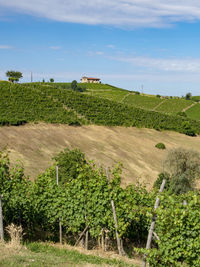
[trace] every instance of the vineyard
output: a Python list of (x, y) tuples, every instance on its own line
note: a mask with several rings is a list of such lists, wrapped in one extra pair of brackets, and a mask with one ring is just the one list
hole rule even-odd
[(88, 85), (79, 84), (79, 86), (84, 86), (87, 90), (86, 94), (99, 97), (104, 98), (118, 102), (124, 103), (131, 106), (140, 108), (148, 110), (153, 110), (164, 113), (176, 115), (178, 113), (183, 111), (188, 108), (187, 117), (196, 120), (200, 120), (200, 106), (198, 106), (194, 109), (189, 107), (194, 103), (200, 101), (200, 96), (191, 96), (191, 100), (187, 100), (180, 98), (173, 98), (167, 97), (163, 99), (154, 95), (135, 94), (134, 92), (129, 91), (109, 85), (101, 84), (86, 84)]
[[(3, 196), (3, 204), (4, 226), (14, 223), (23, 227), (26, 240), (59, 241), (59, 223), (61, 224), (63, 233), (62, 240), (74, 246), (81, 239), (87, 249), (91, 249), (97, 245), (106, 250), (116, 249), (116, 227), (111, 203), (114, 202), (118, 224), (118, 230), (121, 246), (131, 257), (137, 253), (148, 253), (147, 259), (151, 266), (187, 266), (199, 267), (200, 263), (199, 253), (200, 249), (200, 197), (198, 192), (190, 192), (179, 195), (172, 194), (167, 191), (160, 195), (161, 204), (157, 211), (157, 216), (155, 232), (158, 238), (154, 240), (154, 247), (147, 251), (138, 247), (145, 243), (152, 217), (154, 213), (153, 208), (158, 191), (155, 189), (148, 193), (142, 185), (131, 185), (125, 188), (120, 187), (121, 174), (119, 166), (109, 171), (110, 176), (101, 168), (97, 168), (92, 162), (88, 163), (84, 155), (78, 150), (66, 150), (59, 154), (55, 159), (59, 169), (58, 186), (56, 180), (56, 169), (54, 165), (32, 182), (24, 176), (23, 169), (18, 167), (10, 168), (8, 156), (1, 151), (0, 160), (0, 192)], [(183, 204), (185, 200), (187, 205)]]
[(48, 97), (40, 91), (38, 91), (27, 86), (19, 85), (14, 85), (10, 83), (0, 83), (1, 98), (0, 99), (0, 125), (19, 125), (23, 124), (27, 122), (37, 122), (42, 121), (50, 123), (65, 123), (71, 125), (81, 125), (81, 120), (77, 117), (73, 111), (68, 111), (64, 109), (62, 104), (58, 102), (53, 101)]
[(1, 94), (0, 105), (0, 125), (19, 125), (28, 122), (37, 122), (62, 123), (70, 125), (97, 124), (96, 125), (116, 126), (135, 127), (152, 128), (158, 130), (171, 130), (193, 136), (200, 133), (200, 123), (194, 120), (173, 115), (173, 116), (153, 111), (150, 111), (134, 107), (106, 99), (84, 94), (85, 93), (74, 92), (73, 90), (59, 89), (52, 84), (28, 84), (13, 84), (5, 82), (1, 82), (0, 85)]

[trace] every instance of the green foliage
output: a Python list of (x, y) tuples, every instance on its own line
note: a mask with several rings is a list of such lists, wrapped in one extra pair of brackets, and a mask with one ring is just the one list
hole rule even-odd
[(191, 99), (192, 100), (196, 102), (200, 102), (200, 96), (192, 96)]
[(194, 105), (186, 111), (187, 116), (192, 119), (197, 120), (199, 121), (200, 119), (200, 103), (197, 103)]
[[(84, 93), (81, 93), (65, 89), (70, 89), (67, 84), (36, 83), (26, 84), (13, 84), (2, 82), (0, 82), (1, 97), (0, 102), (0, 125), (20, 125), (29, 122), (38, 122), (42, 121), (52, 123), (64, 123), (70, 125), (94, 124), (98, 125), (113, 126), (138, 127), (153, 128), (157, 130), (171, 130), (187, 134), (193, 136), (200, 133), (200, 123), (189, 119), (178, 116), (173, 116), (146, 110), (119, 103), (102, 98), (87, 95), (88, 92)], [(158, 98), (154, 97), (146, 97), (149, 99), (153, 99), (153, 101), (162, 101)], [(141, 96), (132, 95), (136, 97), (144, 98)], [(66, 88), (64, 89), (58, 89), (58, 87)], [(124, 90), (121, 90), (122, 94), (124, 95)], [(129, 97), (128, 95), (125, 99)]]
[(166, 181), (165, 186), (165, 191), (169, 191), (170, 187), (170, 180), (171, 182), (170, 175), (166, 172), (161, 173), (159, 174), (157, 179), (154, 183), (153, 188), (158, 189), (160, 189), (160, 187), (162, 183), (162, 182), (165, 178)]
[(162, 112), (170, 114), (174, 114), (174, 115), (178, 113), (178, 112), (182, 112), (182, 110), (190, 106), (193, 102), (194, 101), (182, 99), (168, 99), (164, 101), (163, 102), (160, 106), (159, 105), (156, 109), (156, 111)]
[(185, 121), (181, 123), (183, 124), (181, 125), (183, 129), (183, 133), (189, 136), (196, 136), (196, 133), (194, 127), (190, 125), (192, 124), (189, 123), (189, 121)]
[(193, 190), (195, 181), (200, 177), (200, 154), (197, 152), (191, 150), (187, 150), (182, 148), (181, 148), (170, 150), (165, 161), (165, 168), (170, 172), (171, 176), (170, 189), (172, 193), (179, 194), (185, 193), (191, 190)]
[[(13, 170), (9, 168), (9, 162), (7, 156), (2, 155), (0, 160), (2, 173), (1, 186), (3, 197), (3, 207), (5, 226), (13, 222), (16, 224), (22, 224), (28, 237), (36, 235), (39, 227), (40, 233), (45, 230), (46, 234), (46, 239), (56, 240), (58, 228), (58, 220), (61, 220), (63, 227), (63, 232), (67, 235), (77, 237), (80, 232), (88, 225), (90, 236), (94, 240), (98, 238), (102, 229), (108, 229), (111, 240), (115, 239), (115, 230), (111, 204), (111, 197), (114, 201), (118, 218), (119, 230), (119, 235), (125, 238), (129, 236), (133, 229), (136, 231), (132, 233), (130, 238), (137, 235), (138, 239), (144, 238), (143, 233), (146, 233), (147, 227), (145, 211), (148, 206), (152, 204), (149, 195), (143, 195), (147, 191), (142, 188), (134, 186), (130, 186), (126, 189), (120, 188), (120, 170), (117, 166), (111, 173), (110, 184), (102, 169), (98, 169), (92, 164), (86, 162), (83, 154), (76, 150), (67, 150), (59, 154), (57, 158), (62, 166), (62, 172), (58, 174), (63, 176), (63, 183), (56, 184), (56, 174), (55, 167), (50, 168), (33, 182), (28, 181), (23, 174), (23, 169), (18, 168)], [(69, 177), (70, 174), (75, 177)]]
[[(200, 226), (199, 222), (200, 216), (199, 212), (200, 208), (200, 196), (191, 192), (187, 194), (180, 197), (175, 197), (169, 196), (165, 194), (161, 197), (161, 204), (157, 211), (157, 216), (156, 227), (155, 231), (160, 239), (155, 241), (157, 248), (154, 248), (148, 251), (148, 260), (151, 266), (192, 266), (196, 267), (200, 266), (200, 259), (199, 255), (200, 251)], [(182, 204), (184, 199), (186, 201), (187, 205)]]
[(73, 80), (71, 84), (71, 86), (72, 90), (76, 90), (77, 86), (77, 81), (75, 80)]
[(71, 179), (75, 179), (80, 173), (81, 169), (86, 163), (85, 155), (78, 149), (71, 150), (67, 148), (62, 152), (61, 152), (55, 157), (56, 163), (59, 168), (59, 178), (61, 183), (65, 183), (70, 181)]
[(11, 71), (7, 71), (6, 73), (6, 77), (7, 76), (9, 81), (14, 82), (18, 82), (20, 78), (22, 78), (23, 77), (21, 72), (17, 71), (9, 70)]
[(166, 149), (166, 147), (164, 143), (157, 143), (155, 146), (156, 148), (164, 150), (162, 149)]
[(50, 99), (42, 88), (48, 88), (48, 85), (35, 85), (34, 83), (29, 86), (25, 85), (5, 83), (0, 83), (1, 96), (0, 101), (0, 125), (21, 125), (27, 122), (38, 122), (42, 121), (52, 123), (63, 123), (71, 125), (82, 125), (82, 120), (72, 111), (64, 109), (62, 103), (56, 102), (51, 98)]
[(50, 78), (50, 82), (53, 83), (54, 83), (54, 79), (52, 78)]
[(138, 94), (132, 95), (134, 94), (131, 94), (125, 98), (124, 103), (137, 107), (147, 109), (153, 109), (164, 100), (161, 99), (156, 97), (144, 96)]
[[(61, 220), (64, 234), (68, 241), (74, 242), (87, 225), (89, 228), (89, 235), (93, 245), (98, 238), (102, 229), (109, 229), (109, 239), (114, 241), (115, 237), (115, 230), (110, 199), (114, 200), (119, 226), (119, 233), (122, 238), (130, 243), (142, 242), (146, 239), (157, 191), (147, 192), (145, 188), (140, 186), (131, 185), (123, 189), (120, 186), (120, 169), (118, 166), (111, 171), (111, 178), (109, 183), (102, 169), (98, 169), (92, 164), (85, 162), (84, 157), (79, 151), (75, 150), (70, 151), (66, 150), (58, 155), (57, 157), (62, 164), (66, 174), (73, 170), (79, 160), (80, 161), (77, 174), (71, 173), (77, 177), (69, 179), (64, 183), (56, 184), (56, 175), (55, 166), (49, 169), (38, 177), (35, 182), (31, 182), (24, 177), (23, 169), (18, 167), (13, 169), (10, 168), (8, 156), (5, 152), (1, 152), (0, 157), (0, 172), (1, 194), (3, 194), (3, 204), (4, 224), (5, 226), (13, 222), (16, 224), (21, 224), (27, 236), (35, 237), (40, 230), (39, 239), (48, 239), (56, 241), (58, 234), (58, 221)], [(151, 266), (180, 266), (182, 265), (198, 267), (200, 264), (200, 226), (199, 222), (200, 218), (200, 194), (193, 192), (189, 192), (186, 194), (178, 195), (163, 193), (160, 197), (160, 205), (156, 212), (157, 216), (155, 232), (159, 236), (159, 240), (154, 240), (154, 247), (148, 251), (141, 249), (139, 250), (148, 253), (147, 259)], [(53, 248), (46, 247), (42, 248), (38, 245), (31, 245), (30, 248), (33, 252), (49, 251), (53, 254), (59, 253)], [(178, 171), (176, 167), (173, 167), (177, 173), (183, 173), (185, 159), (178, 163), (182, 171)], [(169, 179), (168, 174), (159, 174), (159, 181), (157, 181), (157, 188), (162, 178)], [(188, 166), (196, 166), (193, 161), (185, 163)], [(67, 170), (68, 161), (70, 164), (70, 171)], [(41, 236), (42, 231), (45, 233), (45, 238)]]
[(192, 94), (191, 93), (187, 93), (185, 97), (186, 100), (190, 100), (192, 96)]
[(181, 111), (176, 114), (179, 116), (181, 116), (186, 118), (187, 116), (188, 115), (184, 112)]

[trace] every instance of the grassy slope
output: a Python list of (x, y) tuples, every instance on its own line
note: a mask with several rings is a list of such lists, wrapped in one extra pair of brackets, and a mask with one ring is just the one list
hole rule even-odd
[[(83, 94), (95, 96), (108, 99), (117, 102), (128, 104), (130, 106), (142, 108), (148, 110), (157, 110), (155, 111), (171, 114), (175, 114), (179, 112), (184, 111), (184, 109), (189, 107), (198, 97), (192, 97), (192, 101), (187, 101), (183, 99), (166, 99), (164, 100), (152, 95), (136, 95), (126, 90), (109, 85), (105, 84), (78, 84), (78, 86), (86, 88), (88, 90)], [(30, 85), (37, 87), (38, 85), (43, 86), (44, 90), (48, 86), (53, 86), (60, 89), (70, 89), (70, 83), (53, 83), (55, 84), (47, 83), (33, 83)], [(192, 119), (200, 120), (200, 106), (196, 106), (198, 107), (188, 109), (187, 116)], [(5, 110), (4, 101), (1, 103), (2, 110)], [(55, 113), (52, 107), (52, 119), (54, 119), (54, 115)], [(51, 104), (48, 103), (47, 107)], [(29, 85), (31, 84), (26, 84)]]
[[(53, 164), (52, 157), (54, 156), (66, 147), (81, 149), (86, 155), (89, 160), (94, 160), (97, 165), (102, 165), (105, 167), (111, 167), (119, 161), (124, 165), (122, 177), (123, 186), (138, 181), (147, 183), (150, 187), (157, 177), (158, 173), (163, 171), (163, 167), (162, 162), (170, 149), (181, 147), (196, 150), (200, 152), (200, 136), (194, 138), (174, 132), (165, 131), (161, 132), (150, 129), (140, 129), (136, 128), (95, 126), (89, 126), (75, 127), (64, 125), (40, 124), (29, 124), (19, 127), (0, 127), (0, 150), (6, 146), (10, 152), (11, 162), (23, 163), (25, 168), (25, 173), (33, 179), (40, 173)], [(167, 150), (160, 150), (154, 147), (159, 142), (165, 143)]]
[(191, 119), (198, 120), (200, 119), (200, 103), (197, 103), (197, 104), (193, 106), (189, 109), (186, 111), (187, 116), (191, 118)]
[[(65, 89), (57, 89), (61, 86), (68, 86), (68, 84), (32, 84), (28, 85), (22, 84), (17, 85), (7, 83), (3, 84), (0, 84), (1, 95), (0, 102), (0, 125), (20, 125), (27, 122), (40, 122), (59, 123), (71, 125), (82, 125), (89, 124), (113, 126), (130, 126), (148, 128), (152, 128), (160, 130), (170, 130), (188, 134), (200, 133), (200, 123), (193, 121), (189, 121), (182, 117), (169, 115), (149, 110), (138, 108), (114, 101), (109, 100), (93, 96), (89, 96), (85, 94)], [(96, 87), (111, 88), (106, 90), (117, 90), (117, 92), (123, 93), (123, 97), (120, 102), (125, 99), (124, 94), (125, 90), (115, 88), (115, 87), (107, 85), (98, 85), (97, 83)], [(144, 101), (143, 97), (139, 95), (140, 102)], [(151, 97), (154, 101), (158, 99)], [(103, 90), (104, 93), (109, 91)]]
[[(193, 97), (190, 101), (182, 99), (167, 99), (163, 100), (153, 95), (149, 96), (145, 95), (136, 95), (120, 88), (110, 86), (102, 84), (88, 84), (84, 85), (87, 89), (87, 94), (94, 95), (102, 98), (106, 98), (115, 101), (124, 103), (133, 106), (150, 110), (154, 110), (165, 113), (171, 114), (175, 114), (182, 111), (186, 108), (190, 106), (194, 101), (200, 98), (200, 97)], [(189, 108), (187, 114), (190, 119), (200, 120), (200, 105), (195, 108)]]
[(31, 243), (26, 246), (27, 247), (23, 247), (19, 250), (14, 249), (16, 248), (6, 246), (6, 244), (0, 244), (1, 253), (0, 258), (0, 267), (23, 267), (27, 266), (34, 267), (44, 267), (55, 266), (70, 267), (75, 266), (79, 267), (84, 266), (115, 266), (124, 267), (129, 266), (136, 267), (136, 265), (131, 263), (126, 262), (123, 260), (105, 258), (93, 255), (88, 255), (84, 254), (72, 249), (60, 248), (46, 244), (38, 243)]

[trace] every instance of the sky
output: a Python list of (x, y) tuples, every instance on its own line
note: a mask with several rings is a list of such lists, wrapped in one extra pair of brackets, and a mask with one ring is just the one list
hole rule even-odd
[(150, 94), (173, 95), (183, 96), (189, 91), (194, 95), (200, 95), (200, 0), (68, 0), (0, 0), (0, 79), (7, 79), (4, 73), (8, 70), (22, 71), (23, 75), (21, 82), (30, 81), (32, 71), (33, 81), (48, 80), (53, 77), (56, 82), (70, 82), (75, 79), (79, 81), (82, 76), (101, 78), (102, 83), (106, 83), (130, 90), (135, 90)]

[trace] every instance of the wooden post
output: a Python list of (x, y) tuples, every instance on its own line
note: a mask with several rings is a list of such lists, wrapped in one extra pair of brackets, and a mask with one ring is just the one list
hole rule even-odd
[(86, 226), (86, 227), (80, 235), (78, 239), (75, 244), (76, 247), (80, 241), (83, 237), (85, 233), (88, 229), (88, 226)]
[(3, 219), (2, 204), (2, 197), (0, 194), (0, 237), (1, 241), (4, 241), (4, 236), (3, 223)]
[(85, 236), (85, 249), (88, 250), (88, 241), (89, 231), (87, 229)]
[[(61, 245), (62, 243), (62, 225), (60, 219), (59, 220), (59, 239)], [(58, 184), (59, 179), (58, 174), (58, 166), (56, 166), (56, 174), (57, 186)]]
[[(155, 226), (156, 220), (156, 214), (155, 212), (159, 205), (160, 201), (159, 197), (158, 195), (154, 206), (154, 213), (151, 224), (149, 231), (147, 240), (146, 247), (147, 250), (150, 249), (152, 240), (152, 238)], [(160, 187), (159, 193), (160, 193), (164, 190), (165, 182), (166, 184), (166, 179), (163, 179), (162, 183)], [(146, 267), (146, 260), (147, 254), (145, 254), (143, 260), (142, 267)]]
[[(116, 212), (114, 202), (111, 198), (111, 203), (113, 214), (114, 221), (115, 225), (115, 229), (117, 244), (119, 255), (123, 255), (121, 247), (121, 243), (118, 231), (118, 224)], [(106, 169), (106, 175), (109, 183), (109, 171), (107, 167)]]

